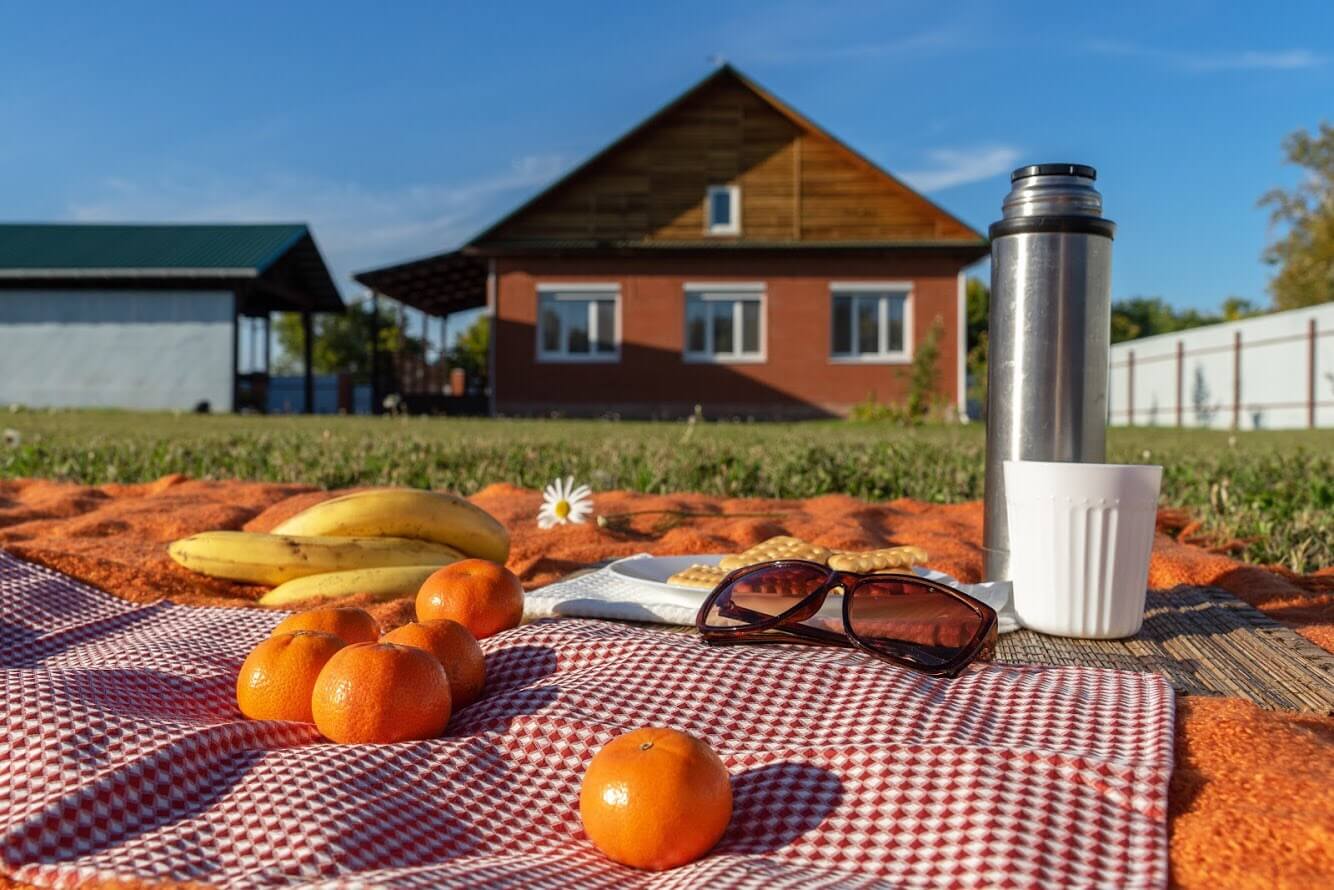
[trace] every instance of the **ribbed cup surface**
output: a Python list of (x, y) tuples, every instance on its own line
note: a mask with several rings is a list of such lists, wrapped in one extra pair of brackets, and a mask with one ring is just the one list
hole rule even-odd
[(1135, 634), (1142, 624), (1149, 562), (1155, 526), (1157, 486), (1128, 493), (1125, 497), (1051, 493), (1052, 488), (1075, 488), (1067, 469), (1056, 485), (1044, 485), (1040, 471), (1012, 488), (1007, 478), (1013, 593), (1016, 612), (1022, 625), (1049, 634), (1085, 638), (1119, 638)]

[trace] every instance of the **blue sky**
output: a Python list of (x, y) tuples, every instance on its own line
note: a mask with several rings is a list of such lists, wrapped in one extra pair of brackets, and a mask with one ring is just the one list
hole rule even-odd
[(1334, 5), (1329, 2), (1077, 4), (979, 3), (495, 3), (10, 3), (0, 1), (0, 217), (9, 220), (307, 220), (347, 294), (349, 272), (451, 248), (706, 74), (713, 58), (725, 57), (789, 103), (980, 230), (997, 217), (1011, 167), (1036, 161), (1081, 161), (1098, 167), (1108, 215), (1120, 224), (1114, 259), (1114, 296), (1159, 295), (1180, 306), (1214, 307), (1232, 293), (1265, 303), (1267, 218), (1255, 201), (1269, 188), (1294, 184), (1300, 173), (1282, 163), (1281, 138), (1334, 116)]

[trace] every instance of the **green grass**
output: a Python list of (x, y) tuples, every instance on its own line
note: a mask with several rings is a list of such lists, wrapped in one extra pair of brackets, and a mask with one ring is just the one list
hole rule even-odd
[[(597, 489), (623, 488), (648, 492), (695, 491), (718, 495), (798, 498), (839, 491), (870, 500), (910, 497), (933, 502), (957, 502), (983, 496), (983, 431), (980, 425), (907, 428), (888, 424), (834, 421), (794, 424), (384, 418), (237, 417), (131, 413), (19, 411), (0, 415), (0, 427), (16, 430), (22, 438), (17, 446), (0, 446), (0, 477), (37, 476), (89, 483), (145, 481), (176, 471), (195, 477), (303, 482), (332, 487), (369, 483), (441, 487), (469, 493), (497, 480), (538, 488), (559, 475), (573, 475)], [(1165, 468), (1163, 503), (1189, 510), (1217, 540), (1245, 539), (1243, 558), (1307, 571), (1334, 564), (1334, 431), (1237, 433), (1138, 428), (1109, 431), (1109, 461), (1161, 463)]]

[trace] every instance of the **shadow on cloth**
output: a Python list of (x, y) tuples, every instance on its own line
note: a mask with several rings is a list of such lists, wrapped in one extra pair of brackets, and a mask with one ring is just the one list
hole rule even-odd
[(44, 633), (18, 623), (0, 620), (0, 667), (32, 667), (44, 659), (61, 653), (72, 646), (87, 642), (90, 638), (101, 637), (120, 632), (157, 617), (165, 605), (151, 605), (76, 625), (59, 631)]
[(325, 803), (330, 806), (328, 844), (344, 877), (358, 871), (381, 868), (391, 861), (396, 869), (419, 867), (450, 860), (477, 851), (487, 838), (485, 824), (478, 824), (479, 808), (476, 798), (481, 788), (494, 795), (504, 794), (513, 784), (510, 767), (495, 746), (481, 739), (470, 739), (444, 748), (436, 741), (368, 748), (355, 762), (339, 765), (337, 789)]
[(833, 772), (809, 763), (786, 761), (757, 767), (733, 776), (733, 818), (716, 852), (763, 854), (774, 853), (818, 827), (840, 804), (844, 792), (841, 780)]
[(147, 724), (162, 721), (208, 725), (241, 719), (235, 701), (235, 681), (229, 676), (194, 678), (148, 669), (90, 668), (62, 672), (59, 690), (75, 707), (71, 709), (73, 728), (57, 737), (52, 745), (62, 760), (83, 770), (93, 767), (104, 767), (112, 751)]
[(552, 647), (537, 645), (518, 645), (486, 654), (486, 683), (483, 695), (480, 699), (457, 711), (451, 719), (446, 737), (460, 737), (485, 732), (507, 732), (515, 719), (536, 714), (557, 701), (561, 688), (556, 685), (536, 685), (555, 674), (557, 667), (557, 653)]
[(236, 703), (236, 679), (230, 675), (216, 675), (198, 678), (145, 668), (86, 668), (63, 672), (61, 691), (90, 710), (103, 712), (119, 717), (144, 718), (151, 720), (182, 720), (212, 723), (241, 719)]
[[(266, 752), (258, 747), (210, 754), (207, 747), (200, 747), (196, 738), (169, 744), (105, 777), (53, 802), (44, 809), (0, 834), (0, 849), (11, 855), (23, 850), (22, 859), (30, 864), (71, 862), (122, 845), (128, 841), (167, 826), (205, 814), (238, 785)], [(180, 855), (171, 876), (176, 881), (207, 880), (211, 868), (189, 867), (186, 863), (212, 861), (212, 855)], [(114, 815), (103, 815), (114, 800)], [(207, 847), (209, 839), (200, 837), (201, 847)]]

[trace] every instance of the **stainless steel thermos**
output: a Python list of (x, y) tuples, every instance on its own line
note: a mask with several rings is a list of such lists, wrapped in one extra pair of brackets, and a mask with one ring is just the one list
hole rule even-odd
[(1018, 168), (1011, 176), (1012, 187), (1002, 204), (1002, 219), (991, 226), (992, 268), (989, 321), (984, 547), (986, 577), (990, 580), (1010, 579), (1009, 540), (1003, 461), (1104, 462), (1105, 456), (1110, 309), (1111, 244), (1116, 225), (1102, 216), (1102, 197), (1094, 187), (1095, 169), (1079, 164), (1039, 164)]

